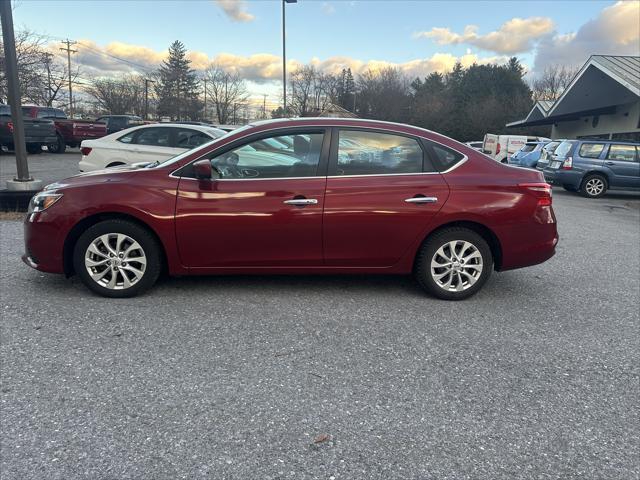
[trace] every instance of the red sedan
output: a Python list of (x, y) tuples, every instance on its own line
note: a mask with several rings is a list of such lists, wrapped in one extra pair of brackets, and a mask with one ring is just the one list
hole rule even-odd
[(412, 126), (375, 121), (327, 118), (265, 121), (238, 129), (219, 139), (160, 163), (90, 172), (48, 186), (33, 198), (25, 223), (26, 264), (44, 272), (78, 274), (89, 289), (107, 297), (133, 296), (151, 287), (163, 269), (172, 275), (226, 274), (299, 274), (322, 273), (413, 274), (426, 291), (442, 299), (459, 300), (477, 293), (493, 270), (502, 271), (541, 263), (553, 256), (558, 237), (550, 187), (538, 171), (505, 166), (450, 138)]

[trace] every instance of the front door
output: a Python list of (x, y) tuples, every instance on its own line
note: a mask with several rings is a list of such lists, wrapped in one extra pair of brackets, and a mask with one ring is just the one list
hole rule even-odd
[[(387, 267), (396, 264), (425, 230), (430, 222), (447, 200), (449, 189), (442, 176), (432, 167), (429, 156), (418, 141), (411, 137), (358, 129), (339, 129), (338, 140), (333, 140), (332, 155), (325, 199), (324, 236), (325, 264), (329, 266), (358, 267)], [(455, 155), (453, 151), (446, 149), (442, 155)]]
[(329, 135), (322, 129), (298, 130), (254, 138), (241, 144), (216, 150), (209, 155), (212, 165), (220, 175), (220, 180), (205, 181), (193, 179), (188, 168), (184, 169), (179, 185), (176, 209), (176, 233), (181, 260), (184, 265), (191, 268), (280, 267), (317, 266), (322, 265), (322, 219), (326, 181), (326, 165), (329, 147)]

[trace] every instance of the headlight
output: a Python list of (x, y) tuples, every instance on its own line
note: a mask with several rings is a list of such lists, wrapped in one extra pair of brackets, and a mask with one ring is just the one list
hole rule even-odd
[(40, 212), (45, 210), (57, 202), (64, 194), (44, 191), (37, 194), (31, 199), (28, 210), (28, 214)]

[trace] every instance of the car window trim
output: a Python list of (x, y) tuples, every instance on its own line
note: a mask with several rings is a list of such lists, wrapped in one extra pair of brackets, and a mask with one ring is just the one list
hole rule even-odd
[[(401, 132), (390, 131), (379, 128), (375, 128), (347, 126), (332, 126), (332, 141), (330, 155), (329, 168), (327, 178), (351, 178), (381, 176), (401, 176), (412, 175), (435, 174), (439, 174), (435, 165), (430, 157), (428, 157), (421, 137)], [(337, 166), (339, 142), (339, 136), (340, 130), (347, 130), (368, 132), (377, 133), (408, 138), (414, 140), (418, 145), (422, 152), (422, 163), (420, 172), (405, 173), (393, 173), (361, 174), (337, 175)], [(425, 164), (428, 159), (434, 170), (429, 172), (425, 171)]]
[(184, 165), (170, 172), (169, 176), (182, 179), (201, 181), (192, 177), (183, 176), (182, 171), (188, 169), (192, 164), (209, 156), (213, 158), (228, 152), (236, 148), (241, 147), (262, 139), (277, 136), (293, 135), (303, 133), (310, 133), (322, 131), (323, 135), (323, 141), (318, 166), (315, 175), (303, 177), (280, 177), (258, 178), (238, 178), (216, 179), (216, 181), (256, 181), (301, 179), (314, 179), (327, 177), (327, 171), (329, 156), (329, 151), (332, 137), (331, 133), (332, 127), (328, 126), (300, 126), (296, 127), (286, 127), (275, 130), (264, 131), (242, 137), (211, 151), (207, 152)]

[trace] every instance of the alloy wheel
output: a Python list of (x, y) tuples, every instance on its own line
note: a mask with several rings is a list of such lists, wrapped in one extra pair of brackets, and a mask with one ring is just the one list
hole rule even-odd
[(104, 288), (115, 290), (122, 290), (127, 289), (139, 282), (144, 275), (147, 264), (147, 257), (141, 245), (134, 239), (127, 235), (119, 233), (108, 233), (95, 238), (89, 245), (85, 253), (84, 260), (85, 266), (92, 280)]
[(438, 286), (444, 290), (457, 292), (466, 290), (473, 286), (481, 276), (483, 269), (483, 260), (482, 255), (476, 246), (470, 242), (462, 240), (454, 240), (446, 243), (439, 248), (432, 257), (430, 269), (432, 278)]
[(601, 194), (605, 188), (605, 185), (603, 180), (599, 178), (595, 177), (588, 180), (585, 185), (585, 189), (588, 195), (593, 196), (597, 196)]

